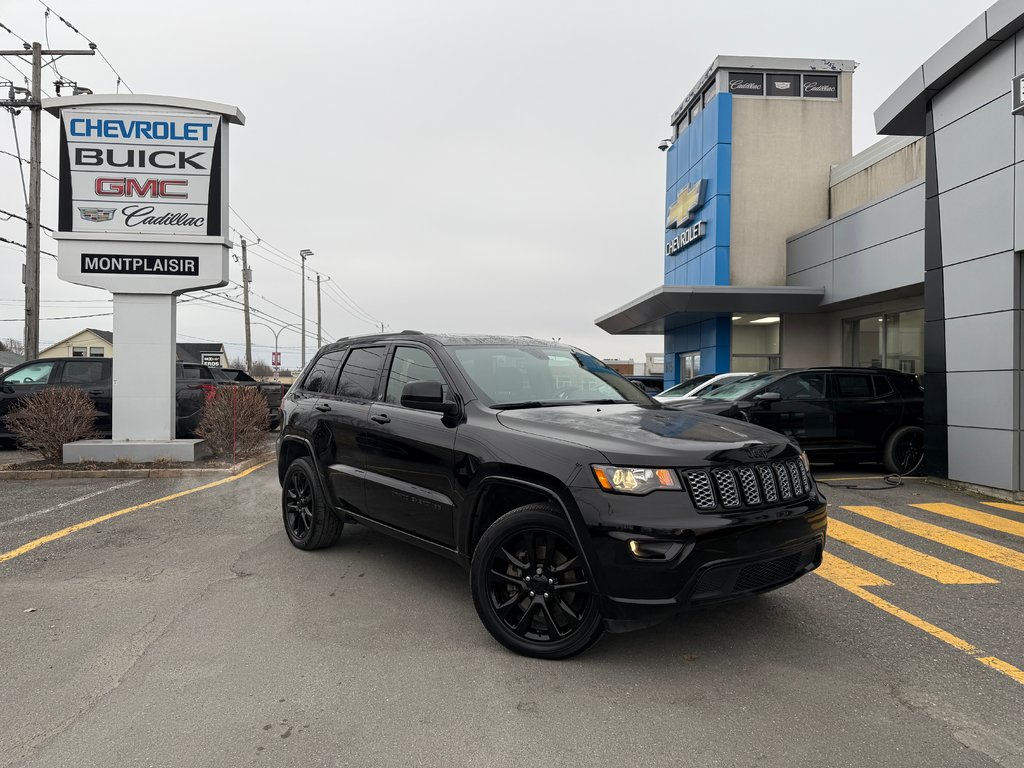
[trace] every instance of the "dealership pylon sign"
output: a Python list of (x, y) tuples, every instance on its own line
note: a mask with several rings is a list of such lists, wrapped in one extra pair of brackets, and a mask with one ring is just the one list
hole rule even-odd
[(195, 441), (175, 440), (176, 427), (186, 414), (176, 413), (176, 296), (184, 292), (227, 285), (230, 243), (228, 235), (228, 126), (244, 124), (244, 117), (237, 107), (183, 98), (129, 94), (78, 96), (43, 100), (43, 108), (60, 119), (60, 183), (58, 219), (58, 276), (67, 281), (113, 292), (115, 345), (113, 395), (113, 439), (74, 444), (65, 448), (65, 460), (168, 457), (189, 460), (194, 458)]

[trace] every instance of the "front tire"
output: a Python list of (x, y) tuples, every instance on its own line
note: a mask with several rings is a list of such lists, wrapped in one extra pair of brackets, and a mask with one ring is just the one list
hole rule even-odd
[(529, 504), (506, 513), (485, 531), (475, 550), (471, 568), (471, 587), (474, 604), (484, 626), (498, 642), (518, 654), (543, 659), (565, 659), (580, 653), (595, 643), (604, 631), (596, 592), (585, 560), (569, 525), (549, 504)]
[(282, 513), (285, 530), (292, 545), (303, 550), (312, 550), (330, 546), (337, 542), (343, 528), (343, 522), (327, 505), (319, 485), (316, 471), (311, 459), (303, 456), (298, 458), (288, 466), (282, 484)]

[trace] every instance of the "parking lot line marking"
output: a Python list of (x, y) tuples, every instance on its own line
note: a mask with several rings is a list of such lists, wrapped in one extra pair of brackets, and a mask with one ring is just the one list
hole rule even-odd
[(1024, 553), (971, 536), (954, 531), (879, 507), (869, 506), (844, 506), (842, 508), (860, 515), (981, 558), (1020, 571), (1024, 571)]
[(4, 521), (0, 521), (0, 528), (12, 525), (50, 513), (96, 497), (104, 494), (140, 483), (142, 479), (136, 479), (119, 483), (108, 488), (95, 491), (41, 510), (39, 510)]
[(0, 554), (0, 563), (6, 562), (29, 552), (48, 543), (58, 540), (76, 532), (124, 515), (136, 511), (226, 484), (241, 479), (273, 462), (266, 461), (237, 474), (166, 496), (119, 510), (84, 521), (31, 541), (13, 550)]
[(978, 661), (1005, 674), (1015, 680), (1024, 686), (1024, 671), (995, 657), (977, 657)]
[(992, 502), (981, 502), (987, 506), (1015, 512), (1024, 513), (1024, 505), (1008, 503)]
[(883, 586), (891, 583), (879, 576), (858, 567), (826, 552), (821, 565), (815, 572), (822, 577), (854, 595), (939, 640), (959, 650), (985, 665), (1024, 685), (1024, 671), (1011, 664), (993, 656), (981, 656), (982, 651), (970, 643), (870, 592), (864, 587), (873, 586)]
[(915, 504), (911, 506), (980, 526), (1019, 536), (1024, 537), (1024, 523), (953, 504), (943, 503), (929, 503), (927, 504)]
[(877, 557), (943, 584), (997, 584), (997, 580), (929, 555), (855, 527), (833, 518), (829, 522), (828, 532), (829, 536)]

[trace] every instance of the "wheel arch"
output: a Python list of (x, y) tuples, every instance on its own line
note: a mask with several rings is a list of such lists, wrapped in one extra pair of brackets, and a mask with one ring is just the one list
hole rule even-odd
[(592, 566), (594, 559), (589, 546), (589, 537), (581, 534), (585, 529), (585, 525), (568, 488), (553, 477), (524, 477), (508, 472), (496, 472), (481, 479), (472, 497), (470, 514), (458, 545), (470, 562), (476, 546), (484, 532), (494, 521), (511, 510), (527, 504), (539, 502), (550, 503), (568, 524), (578, 547), (594, 580), (595, 592), (599, 594), (597, 583), (599, 579)]

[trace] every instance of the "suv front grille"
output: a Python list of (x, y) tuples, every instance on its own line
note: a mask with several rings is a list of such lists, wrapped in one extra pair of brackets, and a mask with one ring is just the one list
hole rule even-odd
[(682, 472), (688, 492), (694, 505), (700, 513), (721, 510), (731, 512), (741, 509), (797, 500), (810, 493), (811, 487), (810, 477), (801, 461), (797, 459), (752, 465), (739, 465), (731, 467), (718, 467), (708, 470), (691, 470)]

